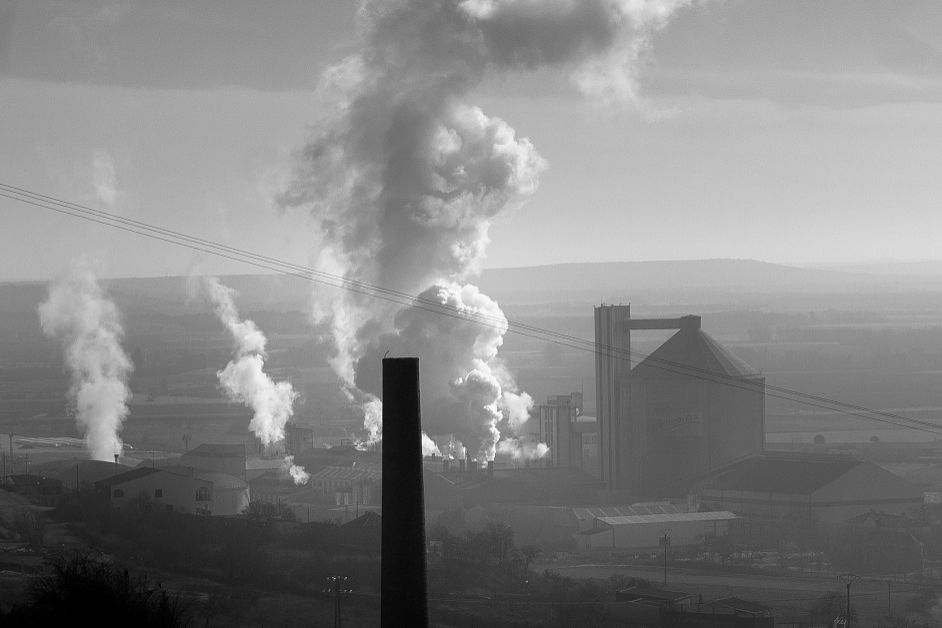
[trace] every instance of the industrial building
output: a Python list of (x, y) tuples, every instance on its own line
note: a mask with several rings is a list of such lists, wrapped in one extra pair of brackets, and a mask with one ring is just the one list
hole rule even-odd
[(541, 461), (546, 465), (578, 468), (595, 477), (599, 477), (598, 438), (598, 424), (596, 418), (582, 414), (583, 404), (583, 395), (580, 391), (565, 395), (552, 395), (547, 398), (547, 402), (534, 408), (533, 413), (538, 420), (539, 432), (533, 435), (550, 448), (548, 456)]
[(588, 551), (598, 549), (656, 550), (663, 543), (666, 535), (672, 548), (701, 547), (710, 539), (729, 535), (731, 524), (740, 518), (729, 510), (716, 512), (704, 512), (611, 516), (596, 517), (592, 528), (578, 532), (574, 536), (579, 549)]
[(339, 505), (379, 505), (381, 500), (382, 474), (382, 468), (371, 465), (362, 465), (354, 467), (327, 466), (312, 475), (309, 482), (312, 489), (325, 501)]
[[(628, 305), (603, 305), (595, 308), (596, 375), (601, 477), (608, 491), (634, 496), (683, 494), (695, 479), (764, 450), (765, 380), (759, 372), (742, 362), (702, 330), (700, 316), (685, 316), (673, 319), (632, 319)], [(635, 368), (631, 367), (631, 330), (679, 330)]]
[(923, 494), (920, 488), (904, 479), (872, 463), (858, 460), (849, 456), (819, 454), (769, 453), (738, 462), (707, 481), (701, 491), (701, 502), (704, 507), (734, 511), (746, 518), (754, 536), (774, 535), (778, 529), (807, 529), (819, 524), (843, 523), (864, 513), (904, 514), (923, 505)]

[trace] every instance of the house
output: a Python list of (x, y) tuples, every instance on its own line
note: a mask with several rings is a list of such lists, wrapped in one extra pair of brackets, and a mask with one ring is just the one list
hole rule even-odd
[(133, 467), (109, 461), (94, 460), (88, 459), (79, 461), (56, 474), (55, 477), (62, 482), (64, 487), (70, 490), (85, 490), (94, 488), (95, 483), (103, 479), (126, 472)]
[(127, 472), (98, 481), (94, 484), (98, 491), (107, 496), (112, 507), (118, 510), (124, 510), (134, 503), (150, 503), (155, 508), (161, 508), (169, 512), (177, 512), (193, 514), (208, 514), (212, 513), (213, 485), (211, 481), (152, 467), (138, 467)]
[(250, 489), (248, 484), (240, 478), (228, 474), (189, 467), (169, 466), (161, 469), (180, 475), (188, 475), (212, 483), (211, 503), (210, 514), (217, 516), (229, 516), (241, 514), (248, 508), (250, 500)]

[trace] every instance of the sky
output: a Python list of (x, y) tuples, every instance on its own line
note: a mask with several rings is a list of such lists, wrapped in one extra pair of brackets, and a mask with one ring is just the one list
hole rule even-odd
[[(573, 86), (568, 69), (491, 73), (469, 99), (528, 138), (549, 164), (533, 197), (492, 226), (485, 268), (587, 261), (741, 258), (787, 263), (937, 259), (942, 222), (942, 3), (864, 0), (698, 0), (681, 9), (653, 39), (639, 71), (640, 94), (632, 102), (596, 103)], [(310, 130), (333, 106), (316, 88), (322, 72), (356, 49), (355, 3), (350, 0), (166, 0), (0, 0), (0, 181), (305, 265), (317, 256), (317, 228), (302, 212), (284, 212), (273, 202)], [(60, 273), (78, 256), (96, 256), (111, 276), (185, 275), (196, 265), (211, 272), (251, 272), (253, 268), (196, 257), (194, 253), (0, 198), (0, 280), (44, 280)]]

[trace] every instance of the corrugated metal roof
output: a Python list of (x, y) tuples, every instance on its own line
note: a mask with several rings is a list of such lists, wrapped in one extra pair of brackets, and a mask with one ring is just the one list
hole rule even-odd
[(687, 374), (689, 369), (690, 376), (707, 376), (712, 374), (724, 377), (741, 378), (753, 378), (760, 377), (762, 373), (738, 358), (699, 328), (682, 328), (631, 371), (632, 377), (654, 378), (659, 379)]
[(671, 514), (644, 515), (605, 517), (599, 517), (596, 519), (610, 526), (652, 523), (675, 523), (693, 521), (711, 521), (734, 520), (740, 518), (732, 512), (726, 511), (715, 511), (713, 512), (679, 513)]
[(663, 503), (651, 502), (649, 503), (639, 503), (630, 505), (610, 506), (597, 506), (577, 508), (572, 509), (576, 517), (581, 520), (591, 520), (601, 517), (609, 517), (643, 515), (656, 514), (674, 514), (684, 512), (681, 508), (666, 502)]

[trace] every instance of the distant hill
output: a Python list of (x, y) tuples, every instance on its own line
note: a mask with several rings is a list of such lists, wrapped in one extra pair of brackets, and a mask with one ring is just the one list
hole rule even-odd
[(711, 259), (705, 260), (596, 263), (579, 263), (489, 270), (485, 272), (478, 282), (483, 290), (504, 302), (553, 301), (627, 302), (642, 297), (674, 295), (700, 299), (705, 296), (750, 293), (805, 293), (830, 292), (841, 293), (863, 290), (879, 292), (927, 288), (925, 277), (892, 277), (823, 269), (802, 268), (751, 260)]
[[(858, 292), (887, 293), (942, 289), (942, 262), (939, 276), (923, 273), (904, 275), (856, 272), (819, 268), (803, 268), (751, 260), (713, 259), (709, 260), (593, 263), (577, 263), (487, 270), (474, 282), (504, 305), (521, 305), (537, 303), (612, 303), (651, 300), (693, 303), (721, 300), (735, 295), (831, 293), (840, 295)], [(107, 288), (125, 314), (143, 311), (170, 315), (209, 311), (205, 300), (188, 301), (185, 277), (129, 278), (105, 280)], [(315, 285), (296, 277), (273, 275), (239, 275), (224, 277), (225, 283), (239, 291), (238, 304), (243, 311), (306, 311)], [(36, 282), (0, 283), (0, 313), (33, 312), (47, 292), (47, 284)]]
[(921, 261), (894, 261), (850, 263), (817, 264), (801, 265), (805, 268), (857, 273), (864, 273), (872, 275), (887, 275), (917, 277), (933, 277), (942, 280), (942, 260), (925, 260)]

